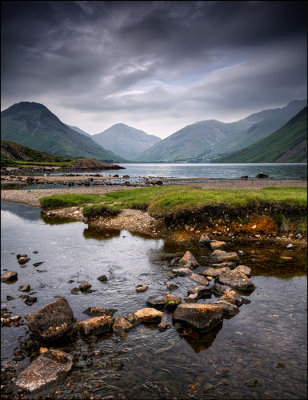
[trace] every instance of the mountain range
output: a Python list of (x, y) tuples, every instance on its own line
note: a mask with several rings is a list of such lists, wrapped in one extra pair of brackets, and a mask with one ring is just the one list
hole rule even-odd
[(210, 162), (227, 156), (237, 151), (257, 142), (276, 131), (286, 123), (307, 105), (307, 100), (296, 100), (281, 108), (266, 110), (251, 115), (239, 121), (230, 123), (225, 123), (215, 120), (209, 120), (197, 122), (187, 126), (156, 144), (137, 157), (135, 161), (144, 162)]
[(1, 127), (2, 139), (9, 141), (16, 142), (34, 149), (52, 154), (75, 158), (79, 157), (90, 158), (94, 158), (101, 161), (110, 162), (122, 162), (126, 161), (122, 157), (118, 156), (94, 142), (91, 138), (77, 132), (66, 125), (44, 105), (33, 102), (20, 102), (1, 112)]

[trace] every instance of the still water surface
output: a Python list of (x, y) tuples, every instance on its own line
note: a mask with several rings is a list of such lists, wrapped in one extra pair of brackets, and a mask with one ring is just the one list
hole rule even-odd
[[(255, 249), (235, 246), (234, 250), (245, 250), (240, 262), (252, 267), (255, 291), (248, 297), (252, 303), (241, 306), (239, 314), (230, 319), (224, 319), (223, 324), (206, 335), (183, 336), (172, 324), (172, 315), (164, 312), (164, 320), (170, 323), (170, 327), (164, 332), (143, 325), (133, 328), (124, 340), (114, 336), (108, 338), (102, 337), (96, 342), (80, 340), (74, 343), (64, 343), (62, 349), (76, 355), (75, 367), (69, 375), (71, 385), (69, 389), (66, 380), (58, 385), (58, 398), (69, 398), (71, 389), (81, 395), (86, 390), (99, 398), (112, 395), (117, 399), (224, 399), (304, 399), (307, 395), (307, 331), (306, 300), (307, 296), (306, 257), (305, 252), (279, 251), (272, 248)], [(187, 297), (187, 290), (195, 285), (185, 277), (170, 280), (170, 268), (165, 259), (183, 254), (186, 248), (167, 248), (161, 239), (147, 239), (133, 235), (126, 231), (97, 234), (89, 231), (86, 225), (80, 222), (48, 225), (40, 216), (39, 209), (2, 201), (1, 249), (2, 267), (18, 272), (18, 282), (9, 285), (1, 282), (1, 299), (15, 315), (25, 315), (54, 300), (54, 296), (65, 296), (78, 319), (88, 318), (82, 312), (91, 305), (118, 309), (117, 315), (125, 315), (146, 306), (145, 302), (148, 296), (167, 293), (166, 283), (176, 283), (179, 287), (173, 294)], [(2, 328), (2, 361), (11, 360), (19, 342), (30, 336), (26, 326)], [(19, 296), (18, 285), (29, 283), (38, 301), (31, 306), (27, 306)], [(72, 295), (70, 290), (85, 279), (92, 284), (93, 293)], [(205, 265), (209, 250), (202, 248), (192, 249), (201, 264)], [(17, 253), (27, 253), (31, 259), (22, 269), (15, 258)], [(259, 380), (257, 387), (246, 387), (245, 382), (253, 377)], [(135, 289), (138, 284), (146, 284), (150, 288), (144, 293), (137, 293)], [(30, 363), (27, 357), (18, 363), (17, 369), (22, 369)], [(103, 274), (107, 274), (108, 282), (104, 284), (96, 279)], [(284, 362), (286, 368), (275, 368), (276, 362)], [(33, 267), (35, 262), (44, 262), (39, 267)], [(293, 260), (287, 260), (280, 258), (287, 255)], [(14, 300), (7, 301), (7, 295), (13, 296)], [(227, 380), (227, 386), (221, 386), (223, 380)], [(54, 389), (45, 389), (45, 395)], [(213, 298), (200, 301), (207, 302)]]

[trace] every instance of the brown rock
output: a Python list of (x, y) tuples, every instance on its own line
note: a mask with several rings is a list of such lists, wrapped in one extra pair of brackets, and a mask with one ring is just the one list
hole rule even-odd
[(112, 328), (115, 333), (120, 336), (123, 332), (126, 332), (132, 328), (133, 326), (128, 320), (121, 316), (116, 316), (114, 320), (114, 322)]
[(235, 305), (229, 302), (223, 300), (219, 300), (214, 302), (210, 303), (212, 304), (215, 304), (221, 307), (223, 311), (223, 315), (226, 316), (232, 316), (236, 315), (239, 311), (239, 308)]
[(216, 250), (211, 254), (210, 259), (214, 262), (218, 263), (225, 262), (234, 262), (238, 263), (239, 262), (239, 258), (236, 252), (228, 252), (221, 250)]
[(70, 307), (66, 299), (62, 298), (49, 303), (40, 309), (31, 314), (27, 314), (27, 324), (30, 331), (36, 335), (40, 336), (43, 340), (52, 340), (60, 337), (70, 331), (73, 327), (75, 320), (72, 309)]
[(12, 282), (17, 280), (18, 279), (18, 275), (17, 272), (11, 271), (6, 271), (5, 273), (1, 275), (1, 282)]
[(172, 273), (173, 273), (177, 276), (186, 276), (191, 274), (192, 273), (190, 269), (188, 268), (174, 268), (176, 269), (172, 269)]
[(105, 316), (94, 317), (87, 320), (79, 321), (77, 322), (76, 327), (82, 334), (86, 336), (91, 335), (99, 335), (106, 332), (110, 332), (112, 329), (113, 321), (112, 317), (104, 315)]
[(136, 287), (136, 291), (139, 292), (145, 292), (148, 288), (148, 286), (144, 285), (139, 285)]
[(117, 309), (107, 309), (100, 307), (90, 307), (83, 312), (83, 313), (91, 317), (101, 316), (108, 315), (112, 317), (117, 311)]
[(134, 314), (136, 320), (141, 320), (139, 321), (147, 323), (156, 322), (160, 322), (163, 315), (163, 313), (159, 311), (154, 308), (143, 308), (139, 310)]
[(197, 283), (198, 285), (207, 286), (208, 286), (209, 283), (207, 279), (203, 276), (199, 274), (193, 273), (188, 276), (189, 280), (190, 279)]
[(221, 268), (208, 268), (202, 272), (201, 273), (202, 275), (207, 277), (208, 276), (215, 278), (222, 274), (223, 273), (230, 270), (228, 267), (225, 267)]
[(79, 288), (82, 292), (86, 292), (93, 286), (90, 284), (86, 281), (82, 281), (79, 286)]
[(164, 308), (168, 310), (172, 310), (175, 309), (178, 304), (182, 303), (182, 298), (171, 294), (166, 294), (168, 295), (160, 296), (151, 296), (147, 299), (146, 303), (150, 306), (156, 308)]
[(241, 296), (234, 290), (230, 290), (221, 296), (220, 300), (226, 301), (237, 306), (241, 306), (243, 304), (243, 300)]
[(198, 244), (201, 246), (207, 245), (210, 244), (211, 241), (209, 237), (206, 233), (202, 233), (204, 234), (201, 234)]
[(166, 330), (168, 328), (169, 324), (165, 322), (161, 322), (160, 324), (159, 322), (158, 329), (162, 331), (162, 330)]
[(219, 276), (218, 279), (223, 285), (227, 285), (234, 289), (240, 290), (243, 291), (250, 291), (254, 289), (255, 287), (250, 279), (244, 274), (240, 272), (233, 270), (226, 272)]
[(22, 256), (18, 258), (18, 263), (22, 265), (28, 263), (26, 262), (30, 261), (30, 258), (28, 257), (24, 257)]
[(213, 290), (214, 294), (215, 293), (219, 296), (221, 296), (228, 292), (232, 290), (233, 289), (229, 286), (220, 284), (221, 283), (215, 283), (215, 284), (212, 290)]
[(209, 331), (213, 328), (223, 320), (223, 310), (221, 306), (210, 304), (197, 304), (191, 303), (189, 304), (180, 304), (176, 309), (173, 315), (173, 320), (183, 322), (188, 324), (192, 326), (197, 329), (204, 331)]
[(241, 265), (237, 266), (234, 270), (236, 272), (240, 272), (244, 274), (249, 277), (251, 277), (251, 268), (247, 266), (243, 265)]
[(186, 251), (186, 252), (182, 258), (180, 259), (178, 263), (181, 265), (185, 265), (187, 267), (191, 268), (195, 268), (199, 265), (197, 261), (193, 255), (190, 251)]
[(36, 359), (24, 370), (20, 373), (15, 383), (23, 389), (33, 392), (61, 378), (71, 370), (73, 363), (73, 357), (65, 352), (58, 350), (50, 350), (43, 353)]
[(219, 249), (223, 249), (227, 248), (227, 243), (223, 241), (212, 240), (210, 243), (210, 247), (213, 251)]
[(26, 284), (24, 285), (19, 286), (18, 290), (22, 292), (29, 292), (31, 290), (30, 285)]

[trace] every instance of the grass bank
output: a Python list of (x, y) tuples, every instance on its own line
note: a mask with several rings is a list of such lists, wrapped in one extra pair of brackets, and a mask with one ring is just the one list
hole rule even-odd
[(307, 195), (306, 188), (294, 187), (272, 187), (255, 190), (239, 190), (235, 189), (221, 190), (206, 190), (189, 186), (177, 186), (155, 187), (126, 190), (108, 193), (104, 195), (93, 195), (71, 194), (57, 195), (41, 198), (40, 202), (43, 209), (48, 209), (62, 207), (68, 207), (80, 205), (85, 206), (90, 203), (93, 204), (86, 207), (86, 211), (98, 209), (102, 206), (116, 210), (127, 208), (145, 210), (155, 217), (160, 217), (168, 215), (176, 215), (186, 211), (196, 211), (208, 207), (223, 206), (231, 208), (241, 208), (249, 206), (260, 207), (270, 204), (288, 207), (307, 207)]

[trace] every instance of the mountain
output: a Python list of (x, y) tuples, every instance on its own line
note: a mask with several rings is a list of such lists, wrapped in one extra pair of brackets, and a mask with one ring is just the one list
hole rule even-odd
[(112, 126), (106, 130), (98, 134), (93, 135), (92, 138), (95, 142), (106, 148), (127, 159), (132, 160), (139, 156), (141, 153), (156, 143), (161, 141), (160, 138), (153, 135), (150, 135), (141, 130), (139, 130), (121, 123), (119, 123)]
[(281, 108), (266, 110), (253, 114), (242, 120), (231, 123), (225, 123), (214, 120), (201, 121), (187, 126), (151, 147), (136, 158), (136, 161), (145, 162), (211, 162), (257, 142), (275, 131), (281, 127), (307, 105), (307, 100), (296, 100)]
[(241, 163), (250, 162), (254, 163), (263, 162), (307, 162), (307, 106), (294, 117), (290, 120), (282, 127), (270, 135), (254, 144), (243, 149), (227, 157), (221, 158), (216, 162), (237, 163)]
[(48, 108), (41, 104), (32, 102), (20, 102), (1, 112), (1, 125), (2, 139), (19, 143), (37, 150), (67, 157), (77, 158), (78, 157), (93, 158), (107, 162), (124, 162), (125, 160), (100, 146), (91, 139), (73, 130), (59, 120)]
[(66, 125), (69, 127), (69, 128), (77, 132), (86, 136), (90, 138), (92, 138), (92, 136), (86, 132), (75, 126)]

